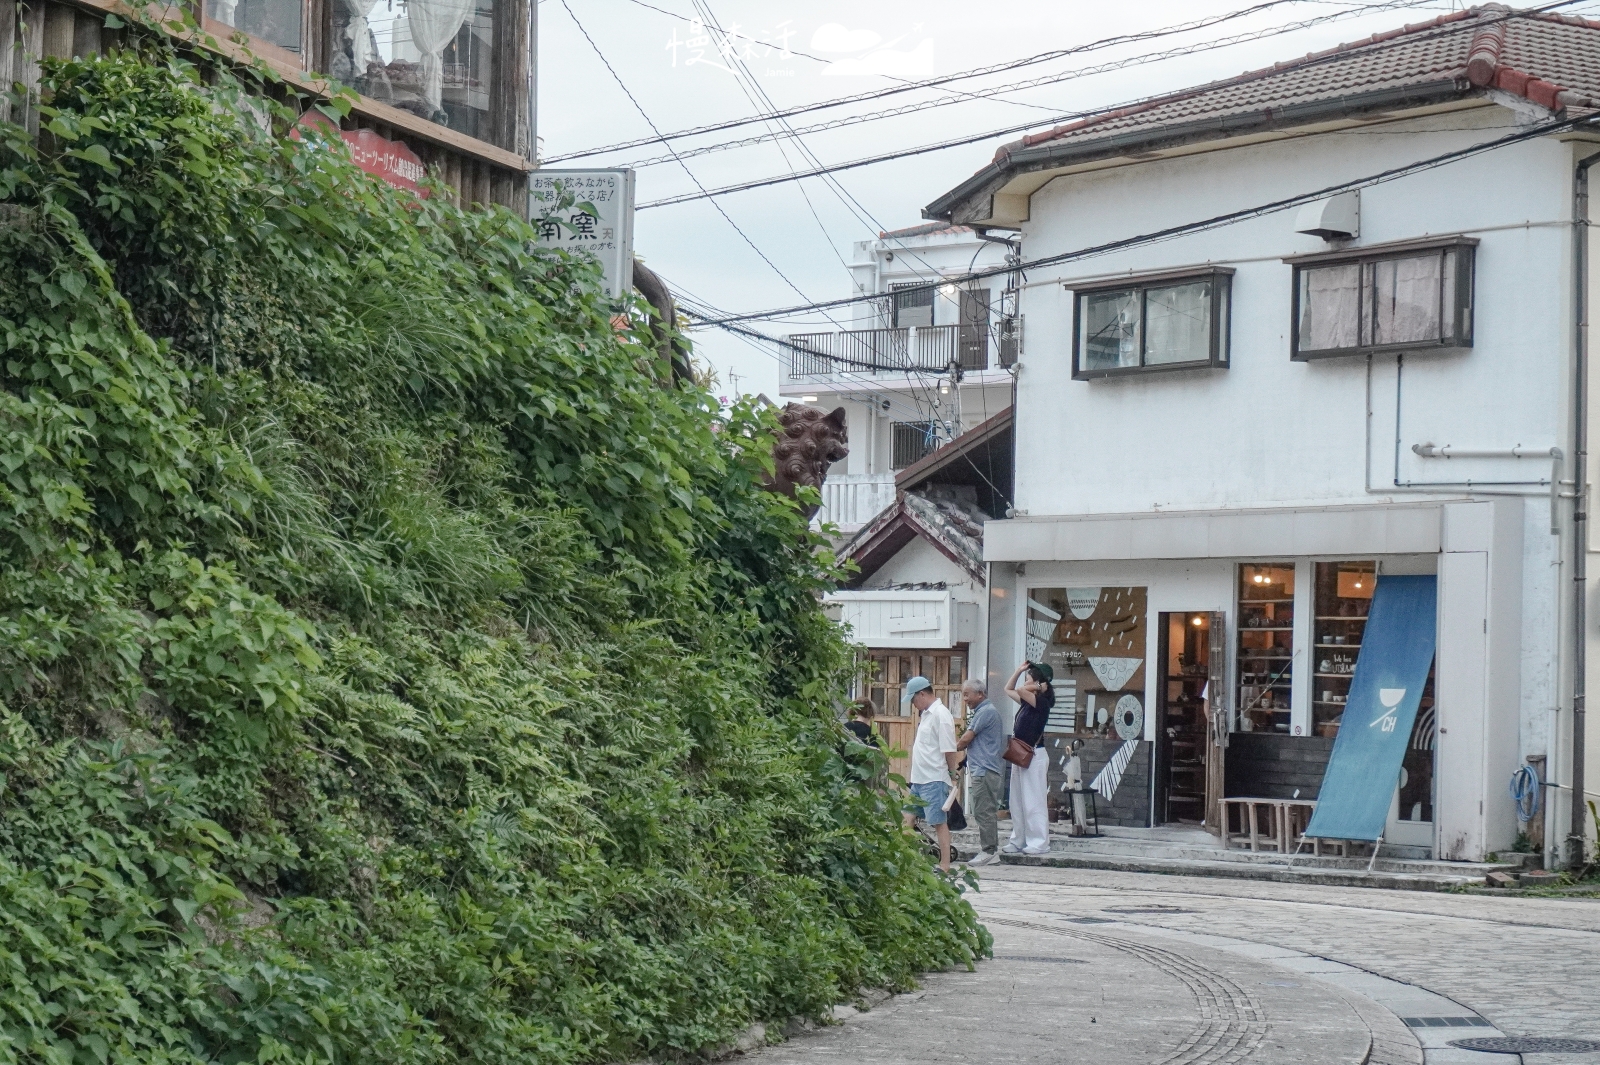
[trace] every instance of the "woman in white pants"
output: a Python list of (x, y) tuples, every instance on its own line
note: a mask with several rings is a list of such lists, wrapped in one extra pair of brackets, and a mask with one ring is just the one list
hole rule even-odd
[(1043, 735), (1055, 697), (1051, 682), (1054, 673), (1050, 666), (1025, 661), (1013, 674), (1005, 688), (1005, 694), (1019, 704), (1011, 735), (1034, 747), (1034, 756), (1026, 769), (1012, 764), (1009, 805), (1013, 828), (1003, 852), (1041, 855), (1049, 852), (1049, 826), (1047, 801), (1049, 757), (1043, 745)]

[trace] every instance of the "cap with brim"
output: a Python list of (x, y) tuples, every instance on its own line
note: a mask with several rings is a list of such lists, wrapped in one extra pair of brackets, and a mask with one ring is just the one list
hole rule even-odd
[(902, 700), (902, 705), (909, 705), (910, 701), (915, 694), (932, 687), (931, 682), (924, 676), (915, 676), (907, 681), (905, 685)]
[(1053, 669), (1050, 665), (1043, 663), (1033, 663), (1033, 669), (1036, 673), (1037, 678), (1042, 682), (1050, 685), (1053, 681)]

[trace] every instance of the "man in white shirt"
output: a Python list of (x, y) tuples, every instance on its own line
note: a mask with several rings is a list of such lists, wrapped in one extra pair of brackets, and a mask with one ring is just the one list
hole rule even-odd
[[(940, 871), (950, 871), (950, 837), (946, 807), (959, 757), (953, 719), (950, 711), (935, 694), (928, 678), (916, 676), (906, 682), (903, 700), (918, 711), (920, 718), (911, 755), (910, 783), (914, 806), (921, 806), (923, 819), (936, 830), (940, 852)], [(907, 813), (907, 827), (914, 825), (915, 813)]]

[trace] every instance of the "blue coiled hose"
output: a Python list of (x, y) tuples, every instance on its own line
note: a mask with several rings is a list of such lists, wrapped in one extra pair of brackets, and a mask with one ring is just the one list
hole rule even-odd
[(1532, 767), (1525, 765), (1512, 774), (1509, 786), (1509, 792), (1516, 805), (1516, 814), (1519, 822), (1526, 823), (1532, 820), (1539, 812), (1541, 800), (1542, 783), (1538, 778)]

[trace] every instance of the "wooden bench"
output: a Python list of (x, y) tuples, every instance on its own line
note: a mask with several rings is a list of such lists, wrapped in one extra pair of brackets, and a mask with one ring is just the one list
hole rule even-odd
[[(1225, 848), (1232, 848), (1237, 841), (1241, 846), (1247, 843), (1251, 851), (1269, 850), (1284, 854), (1292, 851), (1300, 840), (1316, 806), (1316, 800), (1289, 799), (1258, 797), (1230, 797), (1222, 799), (1223, 840)], [(1238, 809), (1241, 828), (1238, 832), (1233, 831), (1230, 807)]]

